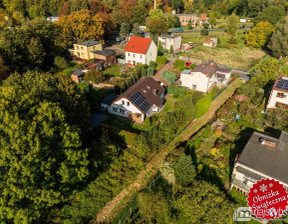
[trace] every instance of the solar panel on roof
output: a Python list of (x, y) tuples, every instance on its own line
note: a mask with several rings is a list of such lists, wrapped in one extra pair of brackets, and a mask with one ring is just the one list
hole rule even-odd
[(130, 98), (131, 101), (139, 108), (143, 111), (145, 111), (149, 105), (149, 103), (147, 102), (145, 97), (138, 91), (137, 92), (133, 94)]
[(282, 79), (278, 81), (275, 87), (275, 88), (284, 90), (288, 90), (288, 80)]

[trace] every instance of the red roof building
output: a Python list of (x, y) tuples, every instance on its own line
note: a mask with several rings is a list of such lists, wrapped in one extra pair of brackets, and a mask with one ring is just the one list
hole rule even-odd
[(157, 52), (157, 47), (151, 38), (136, 37), (132, 36), (129, 41), (125, 49), (125, 60), (126, 64), (130, 65), (143, 64), (148, 64), (152, 61), (156, 62)]

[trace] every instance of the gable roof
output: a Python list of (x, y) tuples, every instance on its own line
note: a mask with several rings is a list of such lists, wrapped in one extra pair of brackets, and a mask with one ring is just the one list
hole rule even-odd
[[(244, 165), (257, 171), (288, 184), (288, 168), (287, 164), (288, 156), (288, 133), (282, 132), (279, 138), (275, 138), (255, 131), (249, 140), (242, 152), (238, 160), (239, 163)], [(269, 142), (277, 144), (275, 147), (260, 143), (261, 138)]]
[(209, 62), (209, 63), (197, 65), (192, 71), (192, 73), (195, 72), (200, 72), (204, 74), (208, 77), (212, 77), (216, 72), (221, 72), (228, 73), (232, 71), (230, 69), (220, 68), (217, 63), (213, 60)]
[(128, 52), (142, 54), (146, 54), (147, 51), (149, 47), (152, 40), (151, 38), (147, 38), (139, 37), (132, 36), (129, 41), (125, 49), (125, 52)]
[(206, 14), (202, 14), (199, 16), (199, 20), (202, 21), (207, 21), (207, 17)]
[(145, 113), (152, 107), (150, 106), (157, 105), (155, 106), (159, 107), (162, 105), (164, 100), (160, 97), (165, 91), (165, 90), (156, 80), (151, 77), (144, 77), (139, 80), (126, 91), (116, 99), (113, 103), (119, 100), (121, 100), (121, 98), (125, 98), (127, 99), (136, 106), (139, 110)]
[(116, 51), (115, 50), (105, 49), (101, 51), (97, 50), (93, 51), (90, 52), (93, 53), (100, 55), (105, 56), (115, 55), (116, 53)]

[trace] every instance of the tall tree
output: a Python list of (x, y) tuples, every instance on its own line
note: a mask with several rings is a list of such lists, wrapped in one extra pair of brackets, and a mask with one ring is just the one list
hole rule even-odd
[(151, 21), (149, 25), (149, 31), (154, 35), (160, 35), (166, 33), (167, 33), (167, 25), (165, 21), (161, 19), (155, 19)]
[(268, 22), (261, 22), (254, 26), (246, 37), (246, 42), (248, 46), (251, 46), (257, 48), (263, 47), (267, 45), (270, 40), (271, 35), (272, 35), (275, 30), (274, 26)]
[(193, 164), (192, 159), (190, 155), (183, 154), (175, 165), (174, 170), (175, 171), (176, 183), (182, 186), (186, 186), (192, 183), (196, 176), (196, 172), (195, 167)]
[(288, 53), (288, 16), (286, 16), (285, 19), (280, 20), (279, 23), (277, 23), (275, 27), (275, 31), (271, 37), (270, 43), (269, 43), (268, 47), (271, 51), (273, 56), (277, 58), (287, 57)]
[[(77, 121), (70, 121), (71, 117), (79, 105), (83, 104), (77, 96), (77, 87), (70, 81), (68, 86), (64, 79), (56, 79), (50, 75), (29, 72), (23, 75), (14, 74), (4, 81), (4, 85), (0, 87), (1, 123), (0, 128), (1, 144), (0, 159), (1, 199), (0, 203), (1, 209), (1, 223), (45, 223), (55, 218), (53, 210), (62, 203), (66, 202), (74, 197), (75, 192), (88, 175), (88, 150), (82, 148), (80, 127), (76, 125)], [(89, 113), (86, 109), (82, 107), (82, 114)], [(72, 89), (76, 92), (68, 96)]]
[(3, 60), (1, 56), (0, 57), (0, 83), (2, 83), (9, 75), (8, 67), (5, 65)]
[(120, 36), (125, 37), (127, 37), (130, 31), (130, 27), (129, 24), (128, 24), (124, 22), (121, 24), (120, 32)]
[(110, 10), (109, 5), (108, 7), (105, 3), (98, 0), (90, 0), (90, 10), (95, 13), (102, 12), (108, 14), (106, 13), (110, 13)]
[(137, 37), (141, 37), (143, 32), (139, 29), (139, 24), (135, 23), (134, 25), (133, 23), (133, 28), (131, 32), (132, 32), (133, 35)]
[(176, 27), (175, 28), (181, 27), (181, 24), (178, 16), (173, 15), (169, 15), (167, 18), (167, 24), (168, 28)]
[(236, 34), (237, 26), (239, 21), (239, 17), (235, 14), (233, 14), (227, 18), (226, 25), (226, 29), (227, 33), (233, 36)]
[(87, 9), (89, 8), (89, 4), (88, 0), (69, 0), (71, 5), (71, 12), (83, 10), (81, 9)]
[(286, 13), (285, 14), (285, 9), (282, 7), (275, 6), (271, 6), (267, 8), (266, 8), (261, 12), (258, 15), (254, 20), (254, 24), (256, 24), (262, 21), (266, 21), (274, 25), (278, 22), (279, 22), (280, 19), (284, 17)]
[(64, 3), (59, 9), (59, 16), (67, 16), (71, 13), (70, 12), (71, 5), (69, 1), (65, 2)]

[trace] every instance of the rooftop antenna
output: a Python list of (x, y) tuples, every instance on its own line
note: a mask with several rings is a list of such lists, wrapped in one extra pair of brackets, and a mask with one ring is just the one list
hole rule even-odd
[(11, 27), (9, 18), (6, 14), (4, 17), (4, 18), (7, 22), (10, 30), (11, 30)]

